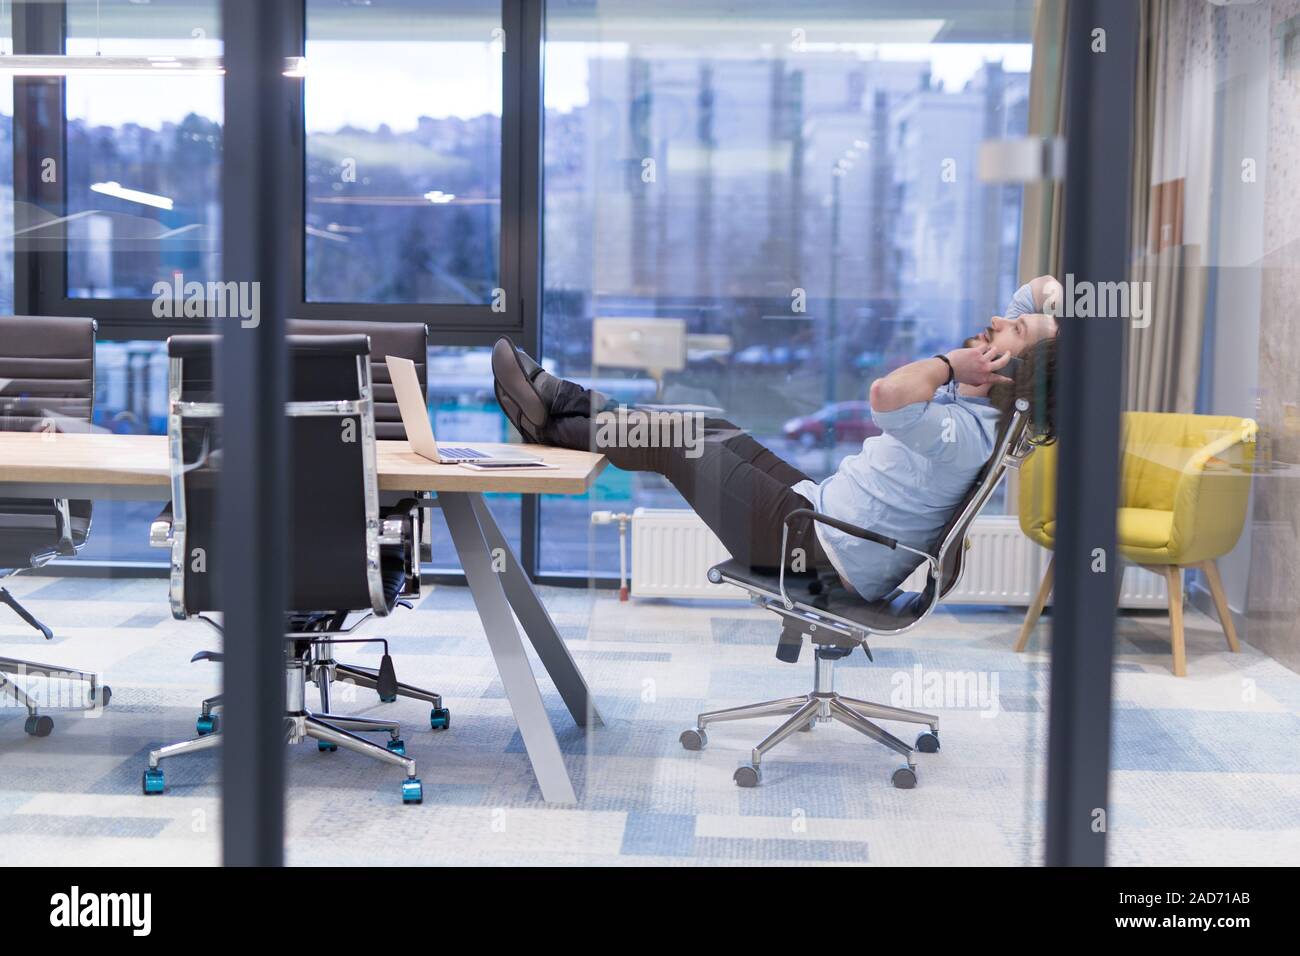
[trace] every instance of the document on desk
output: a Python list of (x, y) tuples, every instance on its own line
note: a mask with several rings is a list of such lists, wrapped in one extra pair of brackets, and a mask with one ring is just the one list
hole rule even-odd
[(492, 471), (524, 469), (558, 468), (559, 465), (539, 460), (519, 461), (497, 460), (489, 460), (485, 461), (461, 461), (457, 463), (463, 467), (475, 470)]

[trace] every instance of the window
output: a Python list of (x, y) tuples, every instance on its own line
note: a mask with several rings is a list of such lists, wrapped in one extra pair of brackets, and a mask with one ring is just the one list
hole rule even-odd
[(66, 78), (67, 218), (66, 222), (67, 298), (153, 299), (155, 282), (206, 281), (220, 279), (220, 183), (222, 80), (212, 60), (222, 55), (217, 0), (163, 0), (147, 5), (71, 2), (67, 5), (67, 54), (167, 58), (178, 65), (164, 77), (108, 74), (73, 75)]
[[(544, 356), (554, 371), (623, 397), (708, 406), (729, 417), (814, 478), (823, 478), (874, 430), (864, 399), (872, 379), (917, 357), (955, 347), (1003, 310), (1018, 278), (1018, 228), (1020, 188), (982, 186), (975, 175), (978, 146), (987, 139), (1025, 134), (1031, 19), (1028, 8), (972, 21), (969, 43), (936, 42), (942, 22), (856, 19), (851, 27), (810, 3), (788, 22), (707, 0), (663, 4), (655, 20), (625, 14), (614, 4), (548, 14), (545, 69)], [(592, 508), (683, 507), (680, 497), (659, 477), (610, 470), (585, 504), (579, 499), (543, 502), (540, 571), (609, 575), (617, 570), (617, 535), (592, 536), (585, 548), (553, 547), (555, 537), (568, 541)], [(684, 366), (654, 377), (649, 369), (603, 368), (592, 358), (593, 322), (617, 317), (682, 324), (687, 335)]]
[(411, 303), (494, 306), (501, 305), (501, 166), (504, 36), (499, 3), (426, 2), (417, 10), (339, 4), (336, 0), (307, 0), (305, 289), (308, 302)]

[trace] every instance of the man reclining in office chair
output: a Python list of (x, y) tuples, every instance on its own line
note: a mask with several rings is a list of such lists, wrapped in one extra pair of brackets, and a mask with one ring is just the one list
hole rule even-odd
[[(914, 549), (928, 551), (993, 451), (1000, 421), (1010, 416), (1016, 398), (1028, 398), (1036, 420), (1046, 420), (1044, 380), (1050, 383), (1055, 359), (1056, 320), (1040, 311), (1053, 300), (1055, 280), (1042, 276), (1018, 290), (1006, 317), (994, 317), (987, 328), (947, 354), (914, 361), (873, 382), (870, 393), (873, 417), (883, 434), (866, 440), (860, 453), (845, 457), (831, 476), (818, 483), (728, 421), (707, 418), (701, 447), (690, 450), (658, 441), (637, 447), (599, 442), (601, 417), (620, 408), (603, 394), (549, 374), (507, 339), (497, 340), (492, 357), (498, 399), (504, 412), (527, 441), (604, 453), (612, 464), (625, 470), (655, 472), (665, 476), (735, 557), (754, 568), (778, 568), (784, 560), (787, 570), (836, 574), (845, 585), (869, 602), (892, 592), (921, 560), (904, 549), (891, 550), (810, 520), (793, 523), (781, 557), (784, 518), (795, 510), (811, 509), (888, 536)], [(1015, 382), (1000, 373), (1015, 358), (1023, 359)], [(655, 415), (654, 411), (636, 410), (626, 414)]]

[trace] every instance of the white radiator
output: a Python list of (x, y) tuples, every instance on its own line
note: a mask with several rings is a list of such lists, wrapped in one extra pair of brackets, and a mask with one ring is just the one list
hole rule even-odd
[(707, 580), (707, 569), (731, 557), (722, 543), (694, 512), (688, 509), (636, 508), (631, 523), (631, 596), (638, 598), (746, 598), (746, 593), (730, 585), (714, 585)]
[[(638, 598), (743, 598), (746, 594), (731, 585), (711, 585), (705, 576), (709, 567), (730, 557), (720, 541), (691, 510), (637, 508), (632, 519), (631, 596)], [(944, 603), (1027, 606), (1035, 595), (1050, 555), (1024, 536), (1014, 515), (988, 515), (975, 520), (969, 538), (971, 546), (962, 580)], [(1167, 593), (1163, 578), (1137, 567), (1127, 566), (1121, 594), (1121, 608), (1165, 608)], [(911, 590), (921, 589), (925, 571), (919, 568), (904, 585)]]

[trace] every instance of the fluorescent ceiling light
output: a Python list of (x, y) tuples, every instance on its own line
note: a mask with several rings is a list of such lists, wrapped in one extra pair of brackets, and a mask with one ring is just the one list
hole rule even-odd
[(220, 57), (210, 57), (68, 55), (0, 55), (0, 74), (20, 76), (57, 76), (113, 74), (118, 75), (220, 75), (224, 72)]
[(90, 186), (91, 191), (128, 201), (166, 210), (173, 210), (173, 200), (170, 198), (124, 187), (116, 181), (95, 183)]
[[(209, 56), (35, 55), (11, 55), (0, 55), (0, 75), (25, 76), (123, 75), (145, 76), (174, 75), (220, 76), (225, 74), (222, 58)], [(283, 76), (299, 78), (306, 76), (306, 57), (286, 57)]]

